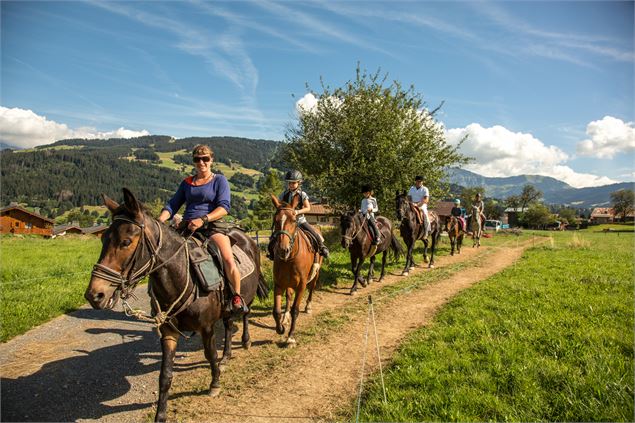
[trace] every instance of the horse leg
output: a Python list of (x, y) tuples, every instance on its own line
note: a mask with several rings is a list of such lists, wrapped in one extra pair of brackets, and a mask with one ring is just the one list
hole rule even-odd
[(293, 289), (291, 288), (287, 288), (285, 298), (285, 308), (282, 321), (283, 325), (286, 324), (290, 323), (291, 319), (290, 309), (291, 305), (291, 299), (293, 295)]
[(429, 241), (427, 238), (423, 240), (424, 245), (423, 254), (423, 259), (424, 263), (429, 263), (428, 256), (427, 256)]
[(305, 307), (305, 313), (310, 314), (311, 314), (312, 310), (311, 304), (313, 292), (315, 290), (317, 282), (319, 278), (319, 270), (318, 272), (314, 278), (309, 284), (309, 293)]
[(161, 339), (162, 353), (162, 361), (159, 379), (159, 398), (157, 404), (157, 411), (155, 417), (155, 422), (166, 422), (166, 417), (168, 392), (171, 386), (173, 375), (173, 366), (177, 343), (176, 337), (164, 337)]
[(231, 318), (232, 317), (228, 316), (223, 318), (223, 322), (225, 331), (223, 354), (222, 358), (219, 363), (220, 367), (224, 365), (231, 359), (231, 344), (233, 333), (232, 329), (233, 327), (233, 323)]
[(402, 272), (402, 276), (408, 276), (410, 269), (411, 271), (414, 266), (413, 265), (412, 258), (414, 246), (414, 241), (409, 244), (408, 245), (408, 249), (406, 255), (406, 261), (404, 269)]
[[(249, 322), (248, 318), (250, 313), (245, 313), (243, 316), (243, 331), (241, 339), (242, 347), (245, 349), (249, 349), (251, 345), (249, 330)], [(249, 307), (251, 311), (251, 304)]]
[(367, 277), (367, 284), (369, 285), (371, 282), (374, 275), (374, 268), (375, 260), (375, 256), (372, 256), (370, 259), (369, 267)]
[(360, 258), (355, 269), (354, 274), (354, 280), (352, 288), (351, 286), (350, 294), (353, 295), (355, 294), (357, 290), (358, 278), (359, 273), (364, 260), (362, 259), (364, 258)]
[(434, 255), (437, 244), (439, 241), (439, 233), (435, 232), (432, 233), (431, 246), (431, 255), (429, 264), (428, 268), (434, 268)]
[(202, 334), (205, 356), (211, 366), (212, 380), (210, 386), (209, 394), (212, 398), (218, 396), (220, 392), (220, 369), (217, 360), (217, 355), (215, 335), (213, 325), (209, 331), (204, 331)]
[(276, 332), (279, 334), (283, 334), (285, 331), (284, 325), (282, 323), (282, 310), (281, 305), (283, 288), (276, 285), (274, 291), (274, 302), (273, 315), (276, 325)]
[(306, 287), (306, 281), (300, 281), (298, 289), (296, 292), (293, 304), (291, 308), (291, 322), (288, 337), (286, 343), (287, 347), (292, 347), (296, 345), (296, 341), (293, 337), (301, 303), (304, 291)]
[(382, 257), (381, 270), (380, 277), (378, 281), (378, 282), (382, 282), (384, 278), (385, 274), (385, 267), (387, 259), (387, 256), (388, 252), (386, 251), (384, 251)]

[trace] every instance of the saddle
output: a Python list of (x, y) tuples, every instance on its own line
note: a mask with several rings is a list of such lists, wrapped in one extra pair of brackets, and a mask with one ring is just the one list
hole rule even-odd
[(311, 232), (300, 227), (300, 229), (302, 232), (307, 238), (309, 242), (310, 246), (312, 252), (315, 253), (319, 251), (320, 241), (321, 240), (316, 239)]
[[(381, 242), (384, 237), (381, 230), (385, 225), (381, 222), (379, 220), (375, 219), (375, 223), (377, 227), (377, 229), (379, 233), (379, 241), (381, 244)], [(364, 230), (367, 236), (370, 239), (371, 243), (373, 239), (372, 234), (369, 227), (368, 219), (365, 219), (365, 221), (363, 225)]]
[(416, 218), (416, 222), (420, 225), (424, 224), (423, 223), (423, 211), (417, 206), (413, 203), (410, 203), (411, 210), (415, 213)]

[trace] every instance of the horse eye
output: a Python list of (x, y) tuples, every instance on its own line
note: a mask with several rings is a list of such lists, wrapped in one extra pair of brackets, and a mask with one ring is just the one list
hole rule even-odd
[(127, 247), (131, 244), (131, 240), (129, 239), (124, 239), (121, 243), (121, 244), (123, 247)]

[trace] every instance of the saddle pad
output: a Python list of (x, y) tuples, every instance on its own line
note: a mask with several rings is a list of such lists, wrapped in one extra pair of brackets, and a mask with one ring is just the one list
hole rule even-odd
[(241, 275), (241, 280), (245, 279), (245, 278), (253, 273), (255, 269), (255, 265), (253, 261), (238, 245), (234, 244), (232, 247), (232, 252), (237, 266)]

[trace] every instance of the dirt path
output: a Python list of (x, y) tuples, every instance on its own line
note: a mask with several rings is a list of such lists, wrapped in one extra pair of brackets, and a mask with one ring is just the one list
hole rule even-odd
[[(170, 420), (263, 421), (330, 419), (339, 408), (348, 404), (356, 394), (362, 355), (362, 338), (366, 323), (366, 295), (376, 292), (375, 308), (382, 358), (388, 359), (404, 336), (413, 329), (429, 322), (436, 309), (458, 292), (512, 264), (521, 255), (524, 247), (483, 247), (479, 250), (465, 248), (460, 256), (438, 258), (436, 273), (477, 256), (487, 256), (486, 266), (457, 271), (442, 280), (419, 287), (396, 298), (377, 291), (388, 285), (403, 283), (404, 277), (388, 276), (382, 284), (373, 283), (356, 297), (346, 296), (349, 286), (317, 292), (312, 315), (301, 314), (299, 320), (298, 347), (289, 350), (278, 345), (282, 338), (275, 333), (270, 311), (255, 313), (251, 324), (252, 349), (243, 351), (235, 342), (233, 359), (222, 375), (223, 390), (219, 398), (211, 399), (205, 394), (211, 379), (209, 368), (202, 354), (199, 337), (180, 342), (175, 367), (175, 376), (169, 402)], [(0, 346), (0, 374), (2, 378), (2, 421), (74, 421), (78, 420), (141, 421), (146, 419), (156, 401), (160, 360), (160, 344), (150, 325), (124, 317), (123, 313), (83, 309), (58, 318)], [(369, 349), (367, 369), (372, 372), (378, 365), (375, 354)], [(394, 324), (394, 307), (399, 309), (399, 325)], [(430, 271), (417, 268), (411, 276)], [(147, 309), (146, 299), (142, 299), (138, 307)], [(325, 321), (332, 321), (335, 328), (331, 330)]]

